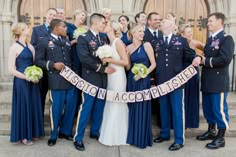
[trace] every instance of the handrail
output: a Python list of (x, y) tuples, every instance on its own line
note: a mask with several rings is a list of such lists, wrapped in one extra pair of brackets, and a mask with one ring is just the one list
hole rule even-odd
[(232, 75), (231, 89), (231, 91), (232, 91), (236, 90), (236, 83), (235, 86), (234, 88), (234, 84), (236, 80), (234, 79), (235, 71), (235, 62), (236, 54), (234, 54), (233, 57), (233, 62)]

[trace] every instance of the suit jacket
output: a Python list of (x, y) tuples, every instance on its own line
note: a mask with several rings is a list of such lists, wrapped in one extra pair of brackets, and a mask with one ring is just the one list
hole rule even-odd
[(144, 36), (143, 41), (146, 42), (150, 42), (155, 52), (155, 45), (157, 40), (160, 39), (164, 38), (163, 37), (163, 35), (161, 31), (158, 31), (157, 34), (158, 35), (158, 39), (156, 39), (153, 35), (148, 28), (144, 31)]
[(229, 77), (229, 65), (232, 59), (234, 51), (234, 47), (235, 45), (232, 36), (228, 35), (223, 31), (219, 32), (214, 38), (214, 40), (212, 40), (211, 36), (207, 41), (207, 43), (204, 49), (204, 52), (206, 59), (202, 69), (201, 82), (201, 88), (202, 92), (211, 93), (216, 93), (225, 92), (229, 91), (229, 86), (230, 82)]
[(186, 62), (190, 62), (194, 59), (195, 55), (194, 51), (192, 51), (188, 44), (186, 39), (182, 37), (173, 34), (169, 43), (167, 47), (165, 44), (163, 38), (159, 40), (156, 44), (156, 54), (157, 52), (156, 59), (157, 64), (156, 69), (156, 80), (158, 85), (159, 85), (167, 81), (175, 76), (179, 73), (184, 69), (184, 63)]
[[(98, 87), (106, 89), (107, 85), (107, 74), (104, 73), (104, 71), (106, 67), (102, 62), (96, 55), (96, 50), (97, 50), (99, 46), (101, 46), (99, 42), (90, 30), (89, 31), (84, 34), (85, 35), (80, 35), (77, 42), (77, 51), (82, 67), (82, 78), (83, 78), (88, 82)], [(108, 43), (108, 42), (105, 37), (104, 37), (99, 34), (101, 43), (103, 45)]]
[(72, 87), (72, 84), (66, 80), (59, 74), (61, 72), (53, 68), (55, 62), (62, 62), (67, 66), (73, 69), (72, 65), (70, 48), (71, 50), (70, 41), (63, 37), (62, 37), (60, 42), (58, 39), (56, 39), (50, 35), (50, 36), (39, 39), (38, 43), (36, 47), (35, 61), (36, 65), (42, 68), (46, 71), (47, 71), (48, 77), (48, 81), (49, 89), (68, 89)]
[(39, 39), (49, 36), (50, 36), (50, 34), (47, 29), (44, 23), (43, 25), (37, 26), (33, 28), (31, 39), (31, 43), (35, 48), (37, 44), (39, 40)]

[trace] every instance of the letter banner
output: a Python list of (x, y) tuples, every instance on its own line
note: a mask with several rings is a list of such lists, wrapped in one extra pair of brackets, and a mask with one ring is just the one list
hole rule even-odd
[(124, 103), (125, 102), (130, 102), (130, 103), (150, 100), (152, 98), (156, 98), (167, 94), (180, 87), (184, 84), (195, 75), (197, 74), (197, 72), (194, 66), (190, 65), (181, 72), (174, 77), (160, 85), (152, 87), (149, 89), (145, 89), (141, 91), (127, 92), (113, 91), (109, 91), (105, 89), (97, 87), (91, 84), (85, 80), (83, 79), (67, 66), (60, 72), (61, 77), (62, 76), (68, 81), (79, 89), (88, 94), (95, 97), (96, 96), (100, 99), (105, 99), (109, 101)]

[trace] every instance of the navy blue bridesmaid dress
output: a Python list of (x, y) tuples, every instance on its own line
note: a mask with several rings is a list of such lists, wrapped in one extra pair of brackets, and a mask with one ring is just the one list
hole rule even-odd
[[(199, 84), (199, 69), (197, 66), (196, 69), (198, 72), (198, 73), (189, 80), (185, 85), (184, 94), (185, 92), (185, 128), (198, 128), (199, 126), (199, 99), (200, 93)], [(185, 65), (186, 67), (190, 65), (192, 63), (186, 63)], [(195, 52), (193, 49), (192, 52), (193, 50), (195, 54)]]
[(126, 46), (130, 45), (132, 42), (132, 41), (128, 39), (128, 31), (126, 32), (122, 32), (122, 36), (121, 39)]
[[(127, 142), (128, 144), (136, 146), (140, 148), (145, 148), (148, 146), (152, 146), (152, 121), (151, 100), (147, 101), (145, 101), (132, 103), (128, 103), (129, 111), (128, 133)], [(146, 78), (135, 81), (133, 78), (134, 76), (131, 70), (128, 74), (128, 90), (129, 92), (136, 91), (140, 91), (145, 89), (149, 89), (151, 85), (150, 82), (150, 78), (149, 74)], [(132, 66), (135, 63), (141, 63), (149, 67), (150, 65), (149, 59), (145, 51), (143, 43), (141, 46), (132, 53), (130, 57)]]
[[(38, 138), (44, 136), (43, 116), (42, 109), (41, 101), (40, 92), (38, 84), (34, 84), (23, 79), (16, 77), (14, 77), (13, 86), (12, 104), (11, 123), (11, 129), (10, 142), (17, 142), (21, 141), (25, 139), (32, 142), (32, 138)], [(33, 65), (33, 57), (32, 53), (28, 47), (21, 44), (22, 43), (16, 42), (19, 44), (24, 47), (21, 53), (17, 56), (16, 61), (16, 70), (22, 73), (24, 73), (25, 69), (29, 66)]]

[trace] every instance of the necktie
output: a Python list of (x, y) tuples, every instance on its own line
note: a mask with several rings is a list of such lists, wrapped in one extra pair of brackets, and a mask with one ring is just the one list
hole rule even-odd
[(163, 42), (165, 42), (165, 46), (168, 46), (168, 37), (169, 36), (165, 37), (165, 41)]
[(62, 41), (61, 37), (58, 37), (58, 40), (61, 44), (62, 42)]
[(153, 33), (155, 39), (157, 39), (157, 32), (155, 30)]
[(100, 46), (102, 45), (101, 41), (100, 40), (99, 35), (97, 33), (96, 38)]
[(51, 32), (51, 27), (49, 26), (47, 26), (47, 30), (50, 35)]

